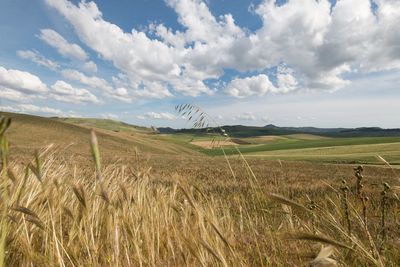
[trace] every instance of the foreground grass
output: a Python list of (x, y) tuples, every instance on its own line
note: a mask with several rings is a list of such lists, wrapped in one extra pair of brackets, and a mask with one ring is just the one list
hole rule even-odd
[[(311, 264), (315, 267), (324, 262), (330, 262), (332, 266), (342, 265), (363, 266), (394, 266), (400, 261), (399, 244), (399, 201), (396, 194), (397, 175), (394, 170), (382, 172), (369, 168), (361, 182), (364, 187), (359, 187), (356, 178), (352, 178), (348, 170), (343, 171), (345, 184), (340, 185), (340, 180), (330, 180), (331, 186), (316, 176), (314, 180), (300, 176), (308, 171), (305, 165), (290, 166), (285, 163), (269, 169), (258, 163), (249, 170), (247, 161), (231, 160), (231, 169), (217, 159), (209, 161), (189, 157), (173, 162), (165, 157), (156, 159), (153, 171), (140, 154), (132, 164), (118, 163), (102, 164), (98, 143), (92, 138), (93, 163), (79, 165), (68, 162), (60, 154), (44, 151), (37, 154), (29, 165), (21, 165), (18, 160), (7, 162), (7, 140), (1, 136), (1, 219), (0, 259), (8, 266), (191, 266), (287, 266)], [(309, 177), (318, 175), (325, 179), (333, 173), (323, 168), (319, 173), (311, 172)], [(319, 258), (314, 259), (321, 249), (320, 243), (325, 247)], [(288, 168), (293, 169), (295, 176), (286, 172)], [(365, 202), (360, 196), (369, 198)], [(388, 182), (390, 189), (382, 182)]]

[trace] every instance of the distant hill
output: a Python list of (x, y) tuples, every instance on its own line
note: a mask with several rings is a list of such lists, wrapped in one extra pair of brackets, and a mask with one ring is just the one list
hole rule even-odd
[(170, 127), (161, 127), (156, 129), (160, 132), (158, 133), (167, 134), (173, 134), (178, 132), (179, 131)]
[[(303, 134), (310, 134), (331, 137), (373, 137), (396, 136), (400, 136), (400, 129), (385, 129), (377, 127), (346, 128), (327, 128), (305, 127), (281, 127), (270, 124), (262, 127), (257, 126), (229, 125), (221, 127), (232, 137), (236, 137), (240, 138), (247, 137), (252, 137), (270, 135), (280, 135)], [(188, 129), (176, 129), (176, 130), (169, 128), (158, 128), (159, 132), (168, 134), (179, 133), (204, 134), (208, 132), (220, 132), (219, 128)]]

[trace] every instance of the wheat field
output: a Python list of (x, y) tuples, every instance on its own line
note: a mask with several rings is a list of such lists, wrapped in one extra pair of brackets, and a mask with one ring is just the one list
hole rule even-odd
[(7, 130), (10, 121), (3, 118), (0, 129), (1, 149), (1, 205), (0, 266), (309, 266), (396, 266), (400, 262), (399, 191), (399, 177), (397, 169), (370, 166), (366, 167), (330, 165), (301, 162), (267, 161), (237, 157), (213, 158), (196, 155), (154, 155), (150, 157), (135, 150), (129, 160), (111, 160), (104, 155), (95, 133), (87, 136), (90, 156), (77, 161), (58, 148), (45, 147), (25, 156), (30, 158), (29, 162), (19, 160), (19, 155), (9, 148)]

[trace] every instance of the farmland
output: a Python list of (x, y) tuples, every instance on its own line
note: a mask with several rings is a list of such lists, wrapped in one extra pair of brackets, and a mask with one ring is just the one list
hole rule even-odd
[[(400, 137), (376, 137), (330, 138), (321, 136), (309, 135), (265, 136), (246, 138), (234, 138), (233, 142), (227, 143), (223, 138), (213, 135), (207, 136), (183, 134), (178, 134), (170, 136), (165, 136), (165, 140), (170, 140), (184, 145), (203, 144), (209, 143), (209, 147), (199, 146), (195, 149), (209, 156), (222, 156), (224, 153), (228, 155), (238, 155), (237, 147), (244, 156), (254, 158), (274, 159), (336, 163), (351, 163), (374, 164), (383, 163), (375, 156), (379, 155), (388, 159), (392, 164), (396, 164), (400, 163)], [(222, 144), (224, 148), (224, 152), (219, 148)], [(211, 150), (211, 142), (214, 146)]]
[[(10, 144), (8, 149), (2, 145), (2, 156), (9, 155), (8, 165), (3, 156), (1, 176), (2, 202), (2, 237), (0, 244), (3, 260), (10, 266), (26, 265), (43, 266), (64, 265), (68, 266), (97, 265), (130, 266), (281, 266), (306, 265), (314, 260), (323, 245), (333, 253), (328, 255), (342, 266), (394, 266), (399, 260), (399, 171), (376, 157), (376, 153), (391, 163), (398, 163), (399, 141), (398, 137), (364, 137), (350, 138), (328, 137), (305, 134), (232, 138), (245, 157), (235, 154), (230, 142), (223, 147), (228, 157), (220, 156), (221, 147), (210, 148), (197, 145), (212, 141), (213, 146), (226, 139), (215, 135), (193, 134), (157, 134), (148, 129), (111, 121), (78, 119), (69, 120), (5, 113), (12, 121), (5, 135)], [(374, 163), (360, 169), (355, 162)], [(90, 134), (93, 128), (97, 135)]]

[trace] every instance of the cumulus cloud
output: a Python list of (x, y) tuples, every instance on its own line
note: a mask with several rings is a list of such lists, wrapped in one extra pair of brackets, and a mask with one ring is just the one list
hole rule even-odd
[(282, 66), (278, 66), (276, 74), (276, 85), (273, 84), (267, 75), (261, 74), (249, 77), (233, 79), (227, 86), (225, 90), (227, 94), (240, 98), (251, 96), (253, 95), (262, 96), (268, 93), (287, 93), (296, 89), (297, 89), (298, 83), (296, 79), (293, 75), (293, 71), (286, 67)]
[[(5, 99), (20, 103), (25, 102), (29, 102), (34, 99), (43, 99), (50, 98), (65, 102), (74, 103), (93, 103), (97, 104), (102, 103), (98, 98), (87, 89), (75, 88), (71, 85), (63, 81), (57, 81), (51, 86), (50, 91), (46, 84), (41, 81), (40, 78), (28, 72), (0, 67), (0, 99)], [(29, 111), (30, 104), (25, 104), (29, 106), (23, 106), (22, 104), (18, 106), (21, 111)]]
[(269, 92), (289, 92), (301, 88), (331, 90), (342, 88), (350, 82), (344, 78), (346, 74), (358, 69), (363, 73), (396, 69), (400, 69), (400, 32), (396, 29), (400, 23), (400, 5), (398, 1), (390, 0), (376, 0), (377, 10), (372, 10), (370, 0), (340, 0), (333, 7), (329, 0), (311, 1), (298, 1), (290, 0), (278, 6), (274, 0), (264, 0), (254, 8), (254, 13), (262, 19), (262, 26), (254, 32), (239, 27), (230, 13), (215, 18), (204, 1), (198, 0), (166, 0), (167, 5), (174, 9), (184, 30), (178, 31), (172, 30), (161, 24), (153, 24), (148, 28), (159, 38), (150, 38), (147, 33), (134, 29), (130, 32), (125, 32), (116, 25), (105, 21), (95, 2), (81, 2), (78, 6), (66, 0), (45, 0), (48, 4), (58, 10), (74, 28), (81, 41), (98, 53), (104, 59), (110, 61), (134, 84), (125, 88), (128, 96), (134, 95), (129, 91), (140, 91), (135, 97), (154, 97), (157, 93), (147, 91), (154, 87), (161, 88), (165, 95), (171, 95), (170, 90), (192, 96), (213, 93), (205, 81), (209, 79), (219, 79), (227, 68), (245, 73), (256, 71), (262, 73), (278, 67), (283, 63), (290, 71), (278, 71), (270, 77), (264, 74), (235, 79), (228, 84), (225, 92), (233, 96), (240, 97), (255, 95), (263, 95)]
[(88, 57), (88, 56), (84, 50), (78, 45), (73, 43), (69, 43), (65, 38), (55, 31), (50, 29), (42, 29), (38, 37), (49, 45), (53, 47), (63, 56), (69, 58), (77, 59), (83, 61), (85, 61)]
[(43, 66), (48, 68), (52, 70), (56, 70), (59, 68), (59, 64), (58, 63), (47, 58), (38, 52), (34, 50), (18, 50), (17, 53), (17, 55), (21, 58), (30, 60), (40, 66)]
[[(258, 7), (256, 11), (263, 21), (263, 27), (255, 33), (257, 41), (252, 49), (260, 49), (268, 46), (264, 53), (259, 53), (261, 59), (271, 59), (269, 54), (278, 55), (278, 59), (283, 61), (298, 72), (304, 80), (304, 86), (313, 89), (326, 89), (330, 90), (340, 88), (349, 82), (342, 76), (355, 67), (361, 67), (363, 71), (367, 73), (371, 71), (398, 68), (400, 58), (398, 54), (393, 51), (393, 47), (399, 47), (398, 36), (395, 32), (389, 34), (387, 30), (393, 27), (393, 22), (400, 23), (400, 6), (398, 2), (390, 0), (377, 1), (378, 7), (374, 14), (369, 0), (345, 0), (339, 1), (332, 7), (330, 2), (326, 0), (320, 1), (289, 1), (283, 5), (275, 5), (274, 1), (265, 1)], [(392, 12), (387, 12), (388, 8)]]
[(136, 83), (141, 86), (134, 86), (126, 90), (140, 91), (140, 95), (152, 97), (154, 93), (147, 94), (146, 91), (150, 90), (155, 86), (163, 89), (163, 92), (169, 91), (169, 87), (174, 83), (173, 89), (186, 95), (196, 96), (202, 93), (212, 93), (203, 82), (203, 76), (191, 71), (191, 67), (182, 65), (184, 51), (180, 51), (169, 45), (156, 39), (151, 39), (143, 32), (138, 31), (134, 29), (131, 33), (126, 33), (116, 25), (104, 20), (100, 11), (94, 2), (81, 2), (77, 7), (70, 2), (61, 0), (48, 0), (47, 3), (58, 10), (73, 26), (77, 34), (84, 43), (98, 53), (106, 60), (113, 62), (114, 66), (126, 74), (132, 83)]
[(79, 88), (75, 88), (71, 85), (70, 84), (63, 81), (57, 80), (51, 87), (51, 96), (55, 99), (59, 101), (68, 102), (78, 104), (87, 103), (91, 103), (98, 104), (102, 102), (96, 97), (96, 96), (86, 89)]
[(138, 119), (142, 119), (143, 120), (148, 119), (165, 120), (172, 120), (176, 119), (176, 116), (170, 113), (164, 112), (159, 113), (155, 112), (149, 112), (145, 114), (137, 116)]
[(262, 74), (250, 77), (243, 78), (239, 78), (232, 80), (226, 88), (226, 92), (232, 96), (240, 98), (249, 96), (253, 95), (257, 95), (261, 96), (267, 93), (276, 91), (276, 89), (269, 79), (267, 75)]
[(1, 66), (0, 67), (0, 88), (10, 89), (16, 91), (27, 94), (37, 94), (46, 93), (48, 90), (47, 86), (40, 79), (40, 78), (28, 72), (12, 69), (7, 69)]

